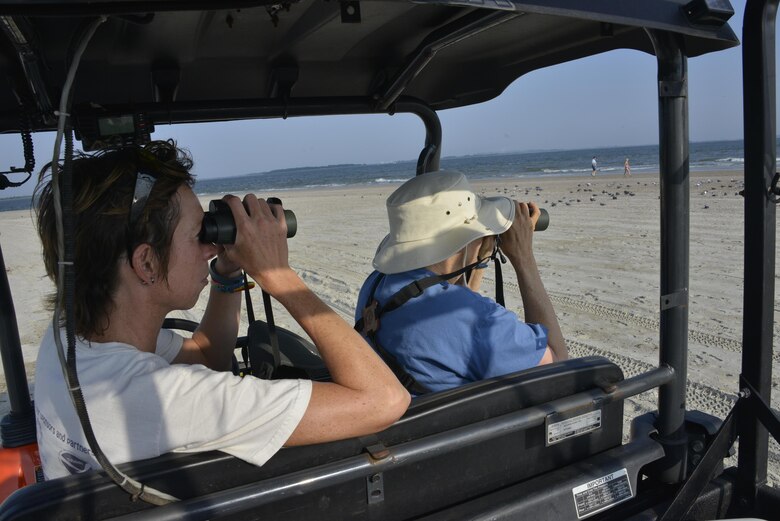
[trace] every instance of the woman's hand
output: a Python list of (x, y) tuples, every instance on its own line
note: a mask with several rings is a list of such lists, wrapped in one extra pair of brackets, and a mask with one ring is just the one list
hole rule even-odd
[(241, 269), (241, 266), (237, 263), (231, 260), (225, 250), (224, 245), (217, 245), (218, 248), (217, 253), (217, 259), (215, 267), (217, 273), (227, 278), (233, 278), (238, 276)]
[(228, 195), (223, 198), (230, 207), (236, 224), (236, 239), (234, 245), (225, 245), (225, 254), (232, 263), (241, 267), (269, 293), (274, 295), (279, 289), (275, 283), (281, 274), (289, 271), (287, 239), (287, 228), (282, 206), (274, 204), (270, 205), (265, 200), (259, 200), (254, 194), (249, 194), (244, 197), (243, 203), (236, 196)]

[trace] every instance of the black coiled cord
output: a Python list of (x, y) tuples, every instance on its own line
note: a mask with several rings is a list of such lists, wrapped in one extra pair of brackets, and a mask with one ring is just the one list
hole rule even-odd
[(14, 169), (12, 166), (12, 170), (23, 171), (27, 172), (31, 174), (35, 167), (34, 146), (32, 136), (32, 116), (30, 112), (29, 105), (25, 104), (22, 107), (20, 118), (20, 124), (21, 134), (25, 164), (22, 169)]
[[(32, 130), (32, 118), (26, 105), (22, 105), (20, 112), (20, 125), (23, 150), (25, 162), (24, 167), (20, 168), (11, 166), (9, 171), (0, 172), (0, 190), (7, 188), (11, 188), (21, 186), (29, 180), (35, 167), (34, 147), (31, 130)], [(15, 174), (18, 173), (28, 173), (24, 180), (17, 182), (9, 181), (5, 175), (8, 174)]]

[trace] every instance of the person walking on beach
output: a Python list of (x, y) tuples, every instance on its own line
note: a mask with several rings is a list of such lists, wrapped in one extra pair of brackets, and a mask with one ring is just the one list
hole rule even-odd
[[(373, 260), (374, 271), (362, 285), (356, 307), (356, 328), (366, 336), (407, 388), (415, 395), (453, 388), (467, 383), (569, 358), (567, 348), (551, 301), (543, 285), (532, 247), (533, 231), (541, 212), (535, 203), (517, 202), (505, 197), (483, 197), (474, 193), (464, 174), (452, 171), (440, 171), (418, 175), (403, 184), (386, 200), (390, 232), (382, 241)], [(478, 292), (487, 262), (503, 252), (515, 269), (525, 312), (525, 323), (514, 313)]]
[(595, 176), (598, 168), (596, 155), (595, 157), (594, 155), (591, 162), (592, 170), (592, 176)]
[(630, 176), (631, 174), (631, 170), (629, 162), (629, 158), (626, 157), (624, 164), (624, 176)]
[[(109, 150), (75, 157), (71, 164), (74, 194), (75, 278), (72, 307), (78, 375), (94, 433), (108, 460), (115, 464), (155, 457), (168, 452), (196, 452), (219, 450), (256, 465), (262, 465), (284, 446), (313, 444), (370, 434), (387, 428), (405, 412), (411, 397), (362, 337), (316, 296), (289, 266), (285, 222), (282, 205), (269, 204), (250, 194), (242, 200), (229, 194), (223, 198), (232, 211), (236, 229), (236, 243), (222, 247), (199, 240), (204, 212), (193, 190), (192, 160), (171, 141), (156, 141), (144, 146)], [(230, 369), (238, 331), (244, 272), (280, 302), (313, 340), (332, 376), (332, 382), (286, 379), (270, 380), (232, 375)], [(89, 446), (71, 399), (58, 357), (55, 334), (67, 342), (63, 323), (45, 332), (37, 360), (34, 391), (39, 449), (46, 480), (101, 467), (91, 451), (73, 449)], [(46, 270), (56, 284), (60, 276), (54, 180), (43, 177), (37, 189), (37, 222)], [(197, 329), (188, 339), (161, 327), (168, 312), (193, 308), (205, 286), (210, 286), (207, 308)]]

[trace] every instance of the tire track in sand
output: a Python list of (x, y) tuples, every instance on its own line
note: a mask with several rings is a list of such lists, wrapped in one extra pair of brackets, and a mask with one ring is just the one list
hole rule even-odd
[(354, 288), (353, 285), (340, 278), (331, 276), (320, 270), (303, 269), (296, 267), (296, 271), (304, 282), (322, 299), (333, 308), (348, 321), (353, 320), (357, 296), (359, 288)]
[[(569, 309), (586, 312), (598, 317), (630, 323), (655, 331), (660, 330), (660, 319), (643, 316), (636, 313), (612, 307), (585, 301), (571, 296), (551, 293), (550, 297), (553, 303)], [(688, 328), (688, 340), (709, 347), (718, 348), (737, 353), (742, 353), (741, 341)], [(773, 360), (780, 362), (780, 352), (775, 352), (773, 356)]]

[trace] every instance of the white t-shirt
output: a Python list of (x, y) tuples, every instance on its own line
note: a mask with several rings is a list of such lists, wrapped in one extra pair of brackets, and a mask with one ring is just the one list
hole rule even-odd
[[(168, 452), (194, 452), (220, 450), (257, 465), (262, 465), (283, 446), (303, 416), (311, 395), (311, 382), (307, 380), (263, 380), (252, 377), (242, 378), (227, 372), (217, 372), (200, 365), (170, 364), (182, 347), (182, 337), (168, 330), (160, 330), (155, 354), (143, 352), (130, 345), (119, 343), (91, 343), (77, 339), (76, 356), (79, 379), (92, 427), (100, 447), (113, 464), (155, 457)], [(38, 443), (45, 477), (51, 479), (100, 468), (88, 446), (62, 375), (51, 326), (43, 338), (37, 361), (35, 381), (35, 403)]]

